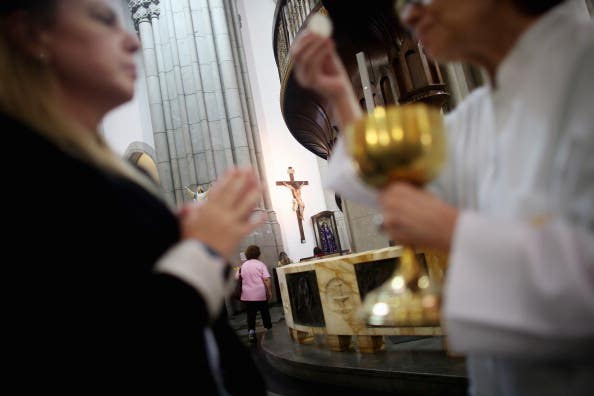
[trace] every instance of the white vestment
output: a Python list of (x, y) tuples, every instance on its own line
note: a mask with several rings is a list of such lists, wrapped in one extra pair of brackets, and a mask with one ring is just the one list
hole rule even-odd
[[(444, 322), (450, 348), (454, 351), (467, 354), (472, 390), (476, 395), (569, 395), (594, 394), (594, 163), (594, 30), (583, 1), (578, 12), (575, 1), (567, 1), (543, 16), (523, 34), (498, 69), (495, 87), (484, 87), (475, 91), (445, 118), (449, 144), (448, 163), (438, 180), (430, 186), (431, 190), (462, 210), (455, 229), (444, 295)], [(368, 205), (376, 205), (376, 194), (358, 182), (353, 167), (349, 165), (343, 141), (339, 141), (329, 165), (327, 186), (343, 196)]]

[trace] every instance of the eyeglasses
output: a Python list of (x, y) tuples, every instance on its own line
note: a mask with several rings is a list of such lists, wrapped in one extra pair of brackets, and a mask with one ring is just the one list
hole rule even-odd
[(395, 5), (395, 9), (398, 16), (400, 16), (403, 12), (405, 8), (409, 5), (426, 6), (431, 4), (433, 0), (396, 0)]

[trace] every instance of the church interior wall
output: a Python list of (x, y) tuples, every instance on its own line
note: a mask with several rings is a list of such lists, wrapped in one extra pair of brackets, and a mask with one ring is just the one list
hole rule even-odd
[[(351, 242), (352, 236), (347, 223), (345, 215), (338, 206), (334, 192), (330, 190), (324, 190), (325, 199), (328, 210), (332, 211), (335, 217), (341, 248), (344, 251), (354, 251)], [(328, 166), (328, 161), (317, 156), (317, 160), (322, 180), (326, 177)]]
[(343, 201), (343, 207), (347, 215), (352, 241), (352, 251), (359, 252), (370, 250), (384, 248), (389, 246), (389, 239), (386, 234), (380, 232), (376, 219), (379, 214), (377, 210), (367, 207), (359, 205), (351, 201)]
[[(359, 251), (387, 246), (387, 239), (376, 231), (371, 220), (372, 214), (366, 213), (364, 209), (350, 203), (345, 203), (350, 213), (344, 217), (333, 202), (333, 194), (323, 190), (319, 159), (304, 148), (293, 138), (286, 126), (280, 110), (280, 84), (274, 59), (271, 36), (275, 3), (267, 0), (237, 0), (237, 7), (241, 20), (241, 32), (246, 52), (248, 73), (252, 90), (258, 129), (260, 135), (263, 164), (267, 178), (265, 183), (270, 195), (272, 206), (281, 228), (282, 247), (293, 260), (311, 256), (316, 243), (310, 216), (325, 210), (332, 210), (336, 214), (340, 237), (343, 248)], [(124, 155), (132, 142), (140, 142), (155, 148), (143, 58), (139, 50), (137, 62), (139, 72), (135, 96), (132, 101), (111, 112), (103, 121), (102, 129), (107, 140), (117, 153)], [(306, 243), (301, 243), (297, 219), (293, 208), (291, 191), (287, 187), (276, 186), (275, 181), (288, 180), (287, 170), (289, 166), (295, 168), (295, 180), (307, 180), (310, 184), (301, 188), (305, 208), (303, 226)], [(134, 27), (127, 1), (114, 1), (126, 27), (134, 32)], [(268, 237), (264, 233), (254, 236), (253, 243), (266, 244)]]
[[(291, 135), (284, 122), (280, 109), (280, 84), (274, 58), (271, 36), (275, 3), (269, 0), (238, 0), (238, 10), (241, 16), (242, 26), (241, 30), (246, 51), (249, 75), (251, 83), (260, 135), (262, 142), (263, 161), (267, 176), (266, 186), (269, 190), (273, 207), (282, 230), (282, 237), (284, 249), (293, 260), (311, 256), (315, 242), (310, 216), (327, 209), (316, 157), (298, 143)], [(306, 243), (301, 244), (296, 215), (292, 208), (292, 197), (289, 188), (274, 185), (277, 180), (288, 180), (287, 167), (295, 168), (295, 180), (307, 180), (310, 185), (302, 187), (302, 195), (305, 206), (303, 225)]]

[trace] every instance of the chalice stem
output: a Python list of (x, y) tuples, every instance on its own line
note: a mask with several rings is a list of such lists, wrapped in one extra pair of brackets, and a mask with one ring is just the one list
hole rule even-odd
[(400, 266), (397, 270), (404, 279), (406, 285), (411, 288), (416, 289), (417, 282), (421, 275), (421, 269), (417, 259), (414, 247), (406, 245), (403, 248), (402, 254), (400, 258)]

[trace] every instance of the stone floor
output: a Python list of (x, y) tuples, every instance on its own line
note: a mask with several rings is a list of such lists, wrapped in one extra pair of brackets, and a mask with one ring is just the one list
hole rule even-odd
[(247, 338), (247, 321), (245, 312), (229, 316), (230, 323), (242, 340), (248, 345), (256, 363), (265, 378), (270, 396), (323, 396), (333, 395), (350, 396), (360, 395), (371, 396), (402, 395), (465, 395), (467, 386), (463, 359), (449, 357), (443, 352), (441, 339), (434, 337), (391, 337), (386, 339), (386, 351), (371, 355), (363, 355), (356, 351), (338, 352), (331, 352), (318, 343), (311, 345), (300, 345), (290, 340), (281, 305), (275, 305), (270, 308), (273, 327), (272, 331), (265, 331), (258, 314), (257, 321), (257, 343), (249, 344)]
[[(247, 316), (245, 312), (243, 312), (233, 315), (229, 315), (229, 322), (231, 326), (240, 336), (245, 335), (247, 336)], [(284, 321), (284, 313), (281, 305), (272, 305), (270, 308), (271, 320), (273, 325), (282, 321)], [(257, 332), (263, 331), (264, 329), (260, 315), (257, 315), (256, 324)]]

